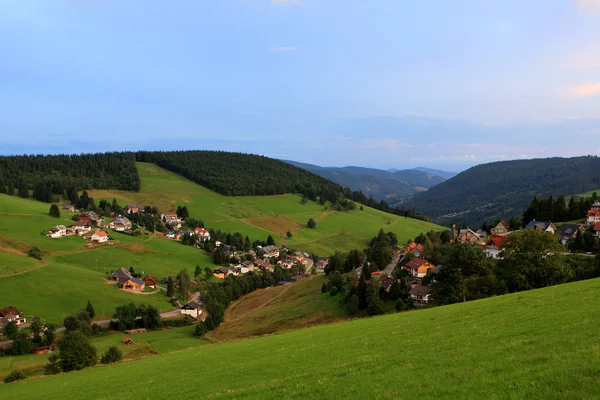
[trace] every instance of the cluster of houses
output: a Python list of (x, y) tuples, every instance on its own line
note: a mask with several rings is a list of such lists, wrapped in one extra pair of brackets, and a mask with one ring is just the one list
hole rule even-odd
[(0, 328), (2, 328), (11, 322), (15, 322), (16, 325), (20, 325), (26, 323), (27, 321), (26, 317), (22, 315), (21, 311), (19, 311), (15, 306), (9, 306), (4, 308), (0, 309)]

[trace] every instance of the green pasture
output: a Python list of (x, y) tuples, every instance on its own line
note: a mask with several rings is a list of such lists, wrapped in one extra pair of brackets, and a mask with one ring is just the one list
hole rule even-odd
[[(600, 370), (600, 301), (597, 294), (600, 289), (600, 279), (595, 279), (453, 305), (326, 325), (258, 338), (227, 343), (135, 361), (0, 386), (0, 398), (39, 399), (105, 399), (109, 398), (158, 399), (199, 397), (216, 399), (309, 398), (332, 398), (507, 399), (591, 399), (600, 397), (598, 381)], [(132, 377), (143, 377), (143, 383), (131, 389)]]

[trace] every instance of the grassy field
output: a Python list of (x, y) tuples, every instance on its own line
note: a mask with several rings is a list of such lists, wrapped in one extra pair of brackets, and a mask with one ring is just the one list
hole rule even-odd
[[(208, 342), (197, 338), (193, 336), (195, 326), (187, 326), (189, 327), (175, 328), (166, 330), (154, 331), (132, 335), (128, 335), (120, 333), (113, 334), (106, 336), (92, 339), (92, 344), (96, 347), (98, 356), (101, 356), (109, 346), (116, 346), (122, 351), (124, 360), (133, 360), (159, 354), (164, 354), (170, 352), (196, 348), (208, 344)], [(47, 361), (48, 355), (32, 355), (22, 356), (10, 356), (0, 357), (0, 379), (2, 379), (13, 370), (17, 368), (31, 375), (43, 374), (43, 368)], [(123, 338), (127, 336), (133, 339), (133, 343), (128, 345), (123, 344)]]
[[(240, 232), (254, 240), (258, 239), (265, 240), (268, 235), (273, 235), (279, 243), (283, 243), (286, 231), (290, 231), (294, 234), (288, 245), (327, 257), (336, 250), (346, 251), (356, 248), (364, 248), (371, 237), (375, 236), (381, 228), (396, 233), (402, 244), (426, 231), (444, 229), (437, 225), (384, 213), (364, 206), (364, 211), (334, 212), (314, 202), (301, 203), (299, 195), (228, 197), (220, 195), (175, 174), (148, 163), (138, 163), (138, 170), (142, 181), (141, 190), (137, 193), (121, 191), (90, 191), (90, 195), (98, 201), (102, 199), (110, 200), (115, 199), (124, 205), (129, 202), (152, 205), (156, 205), (161, 211), (173, 210), (179, 205), (186, 205), (191, 216), (204, 221), (207, 227), (230, 232)], [(306, 223), (311, 217), (318, 222), (316, 229), (306, 229)]]
[(222, 323), (216, 330), (210, 333), (210, 337), (222, 341), (227, 341), (291, 330), (347, 319), (344, 307), (339, 304), (340, 295), (332, 297), (329, 293), (321, 294), (321, 286), (326, 280), (325, 275), (315, 275), (290, 285), (278, 286), (261, 290), (248, 294), (230, 306), (226, 313), (226, 322)]
[[(600, 328), (600, 279), (596, 279), (449, 306), (326, 325), (282, 334), (207, 346), (198, 349), (109, 366), (0, 386), (0, 398), (38, 399), (175, 398), (200, 397), (217, 399), (226, 398), (408, 398), (430, 399), (483, 398), (489, 399), (522, 398), (549, 399), (592, 399), (600, 397)], [(132, 377), (144, 379), (131, 391)]]

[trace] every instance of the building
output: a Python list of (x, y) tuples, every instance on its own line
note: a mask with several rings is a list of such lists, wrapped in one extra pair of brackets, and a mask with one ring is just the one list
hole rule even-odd
[(560, 229), (560, 240), (561, 244), (565, 245), (571, 239), (575, 239), (580, 234), (584, 234), (584, 229), (581, 225), (577, 224), (563, 224)]
[(593, 233), (594, 232), (597, 237), (600, 237), (600, 222), (597, 222), (592, 229)]
[(132, 277), (131, 273), (126, 269), (122, 267), (118, 269), (118, 270), (111, 274), (111, 280), (114, 281), (124, 280)]
[(158, 279), (149, 274), (144, 278), (145, 285), (148, 287), (153, 288), (155, 288), (158, 284)]
[(424, 252), (424, 248), (422, 244), (418, 244), (414, 242), (411, 242), (404, 250), (403, 255), (405, 256), (410, 253), (412, 253), (417, 257), (421, 257), (422, 253)]
[(17, 326), (23, 324), (27, 322), (26, 317), (22, 316), (20, 310), (13, 306), (8, 306), (0, 310), (0, 328), (6, 325), (10, 322), (15, 322)]
[(91, 225), (97, 224), (95, 225), (102, 228), (102, 220), (95, 212), (91, 211), (86, 211), (79, 216), (78, 221), (82, 221), (87, 222)]
[(534, 219), (527, 224), (526, 228), (528, 229), (541, 230), (549, 233), (554, 234), (556, 230), (556, 227), (550, 221), (546, 222), (541, 222), (537, 221)]
[(67, 229), (65, 225), (56, 225), (47, 235), (48, 237), (55, 238), (59, 238), (67, 235)]
[(202, 313), (203, 311), (203, 304), (200, 302), (196, 301), (192, 301), (182, 306), (180, 310), (182, 315), (188, 315), (194, 318), (198, 319)]
[(321, 258), (321, 257), (317, 259), (316, 271), (319, 272), (325, 272), (325, 269), (328, 264), (328, 259), (326, 258)]
[(132, 229), (133, 224), (132, 223), (127, 217), (121, 216), (116, 216), (111, 222), (109, 226), (112, 229), (116, 231), (121, 232), (127, 231)]
[(71, 226), (71, 230), (76, 234), (81, 236), (82, 235), (91, 231), (92, 228), (90, 223), (86, 221), (81, 221), (81, 220), (76, 222)]
[(61, 208), (64, 208), (62, 209), (73, 213), (75, 210), (74, 206), (72, 205), (65, 205)]
[(268, 260), (262, 259), (258, 259), (254, 261), (254, 265), (261, 270), (268, 270), (273, 271), (273, 268), (271, 264)]
[(413, 300), (416, 305), (425, 305), (429, 303), (432, 290), (430, 287), (421, 285), (422, 284), (414, 285), (410, 292), (410, 296)]
[(501, 258), (500, 254), (504, 248), (505, 243), (508, 236), (504, 235), (505, 236), (499, 235), (493, 235), (486, 243), (484, 248), (484, 252), (488, 258), (498, 259)]
[(478, 242), (481, 238), (481, 236), (476, 232), (468, 228), (460, 230), (455, 240), (456, 243), (460, 243), (473, 244)]
[(107, 242), (109, 238), (107, 232), (103, 231), (98, 231), (92, 235), (91, 239), (93, 242), (102, 243)]
[(596, 202), (594, 203), (593, 203), (590, 210), (588, 211), (587, 216), (587, 224), (590, 225), (594, 225), (599, 222), (600, 222), (600, 202)]
[(510, 230), (510, 224), (503, 220), (501, 220), (495, 227), (491, 228), (491, 232), (493, 236), (494, 234), (498, 235), (503, 235), (507, 234)]
[(125, 207), (124, 211), (129, 214), (134, 214), (140, 212), (142, 209), (143, 208), (136, 204), (129, 204)]
[(279, 257), (279, 250), (276, 246), (272, 245), (270, 245), (262, 248), (263, 254), (264, 252), (264, 257), (270, 258), (273, 257)]
[(131, 290), (142, 291), (145, 287), (145, 281), (139, 279), (134, 277), (129, 277), (131, 278), (126, 278), (118, 281), (118, 283), (119, 287), (125, 290)]
[(165, 213), (161, 214), (161, 220), (166, 223), (176, 222), (180, 222), (181, 221), (179, 217), (178, 217), (176, 213)]
[(198, 227), (194, 229), (193, 234), (198, 236), (199, 240), (204, 241), (210, 240), (210, 235), (209, 231), (201, 227)]
[(435, 266), (424, 259), (420, 258), (414, 258), (405, 264), (403, 268), (409, 272), (415, 277), (420, 278), (424, 277), (429, 269), (435, 268)]
[(225, 279), (226, 276), (232, 273), (229, 268), (225, 267), (221, 267), (213, 271), (213, 275), (218, 278), (221, 279)]

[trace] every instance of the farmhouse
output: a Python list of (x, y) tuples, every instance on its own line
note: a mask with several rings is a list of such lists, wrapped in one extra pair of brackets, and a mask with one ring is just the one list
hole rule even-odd
[(504, 247), (505, 242), (508, 236), (492, 235), (485, 245), (484, 252), (488, 258), (498, 259), (501, 258), (500, 254)]
[(275, 257), (279, 257), (279, 249), (275, 246), (273, 245), (269, 245), (262, 248), (262, 250), (264, 253), (264, 257), (268, 258)]
[(182, 315), (188, 315), (194, 318), (198, 319), (202, 313), (203, 311), (203, 304), (199, 302), (195, 301), (192, 301), (182, 306), (180, 310)]
[(560, 229), (560, 241), (562, 245), (566, 244), (570, 239), (574, 239), (580, 234), (584, 234), (584, 229), (582, 225), (576, 224), (563, 224)]
[(424, 305), (428, 304), (432, 290), (430, 287), (421, 285), (422, 284), (414, 285), (410, 292), (410, 296), (417, 305)]
[(435, 266), (424, 259), (420, 258), (415, 258), (406, 263), (403, 268), (409, 272), (415, 277), (420, 278), (424, 277), (429, 269), (435, 268)]
[(317, 272), (324, 272), (325, 270), (325, 268), (328, 264), (328, 259), (326, 258), (318, 258), (316, 267)]
[(87, 222), (91, 225), (95, 224), (99, 227), (102, 227), (102, 220), (95, 212), (91, 211), (86, 211), (79, 216), (78, 221), (82, 221)]
[(526, 229), (528, 229), (541, 230), (549, 233), (554, 234), (556, 230), (556, 227), (550, 221), (546, 222), (541, 222), (537, 221), (534, 219), (527, 224)]
[(91, 239), (93, 242), (102, 243), (106, 242), (109, 238), (107, 232), (103, 231), (98, 231), (92, 235)]
[(75, 210), (74, 206), (72, 205), (65, 205), (61, 208), (64, 208), (62, 209), (70, 212), (74, 212)]
[(198, 227), (194, 229), (193, 234), (197, 235), (200, 240), (205, 241), (210, 240), (210, 233), (206, 229), (199, 227)]
[(48, 237), (55, 238), (59, 238), (67, 235), (67, 229), (65, 225), (56, 225), (47, 235)]
[(225, 279), (226, 276), (232, 273), (229, 268), (225, 267), (221, 267), (213, 271), (213, 275), (218, 278), (221, 279)]
[(149, 274), (144, 278), (145, 285), (148, 287), (153, 288), (155, 288), (156, 287), (158, 283), (158, 279)]
[(4, 326), (10, 322), (14, 322), (18, 325), (22, 324), (27, 322), (26, 317), (22, 316), (20, 311), (16, 307), (12, 306), (8, 306), (0, 310), (0, 327)]
[(112, 229), (116, 231), (121, 232), (127, 231), (132, 229), (133, 224), (132, 223), (127, 217), (121, 216), (116, 216), (111, 222), (109, 226)]
[(420, 257), (424, 250), (424, 246), (423, 248), (422, 244), (418, 244), (414, 242), (411, 242), (404, 250), (404, 256), (405, 256), (409, 253), (413, 253), (416, 257)]
[(124, 211), (129, 214), (134, 214), (140, 212), (142, 209), (143, 208), (136, 204), (129, 204), (125, 207)]
[(78, 221), (76, 222), (71, 226), (72, 232), (78, 235), (82, 235), (91, 231), (91, 225), (88, 221)]
[(127, 279), (132, 277), (131, 273), (126, 269), (122, 267), (119, 269), (111, 274), (111, 280), (116, 281)]
[(285, 269), (290, 269), (294, 266), (295, 262), (295, 259), (291, 257), (287, 257), (283, 259), (278, 261), (277, 264), (278, 265)]
[(506, 221), (502, 220), (495, 226), (491, 230), (492, 235), (496, 234), (497, 235), (502, 235), (507, 234), (510, 230), (510, 226)]
[(137, 290), (142, 291), (145, 287), (145, 281), (138, 279), (134, 277), (129, 277), (131, 278), (126, 278), (118, 281), (118, 284), (120, 288), (127, 290)]

